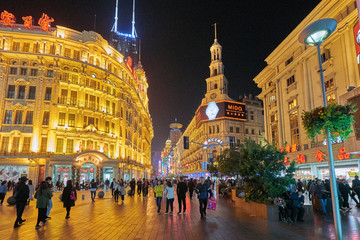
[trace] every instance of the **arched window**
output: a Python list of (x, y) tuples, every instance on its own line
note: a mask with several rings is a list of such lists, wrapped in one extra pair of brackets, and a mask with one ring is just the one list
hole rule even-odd
[(218, 87), (218, 85), (216, 84), (214, 84), (214, 89), (217, 89)]
[(213, 73), (214, 76), (217, 75), (217, 69), (214, 69), (214, 75)]

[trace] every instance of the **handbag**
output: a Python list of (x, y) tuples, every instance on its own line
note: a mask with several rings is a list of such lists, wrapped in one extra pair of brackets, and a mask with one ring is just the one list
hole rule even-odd
[(70, 198), (72, 201), (76, 201), (77, 199), (75, 193), (75, 192), (73, 189), (70, 194)]
[(213, 210), (215, 211), (216, 209), (217, 201), (212, 199), (209, 199), (208, 208), (208, 209)]

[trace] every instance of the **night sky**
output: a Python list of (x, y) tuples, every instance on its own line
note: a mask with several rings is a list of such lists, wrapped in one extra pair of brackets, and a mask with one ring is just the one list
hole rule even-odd
[[(258, 94), (260, 91), (252, 80), (266, 65), (264, 60), (321, 0), (278, 0), (274, 1), (216, 0), (136, 0), (136, 29), (139, 36), (142, 40), (142, 63), (147, 74), (149, 85), (150, 111), (152, 117), (155, 134), (152, 150), (161, 150), (169, 134), (169, 125), (176, 118), (184, 125), (184, 129), (191, 120), (205, 93), (206, 89), (205, 79), (209, 76), (210, 50), (214, 37), (213, 23), (218, 22), (218, 39), (223, 48), (223, 60), (225, 67), (225, 74), (229, 82), (229, 96), (237, 100), (239, 95), (246, 93)], [(59, 25), (79, 30), (94, 30), (94, 15), (96, 14), (96, 30), (107, 40), (113, 24), (115, 0), (33, 0), (29, 1), (21, 0), (1, 0), (0, 11), (7, 10), (15, 15), (18, 23), (22, 23), (21, 16), (30, 15), (37, 21), (44, 12), (55, 19), (53, 25)], [(132, 0), (119, 0), (119, 19), (118, 30), (124, 32), (131, 32), (131, 22)]]

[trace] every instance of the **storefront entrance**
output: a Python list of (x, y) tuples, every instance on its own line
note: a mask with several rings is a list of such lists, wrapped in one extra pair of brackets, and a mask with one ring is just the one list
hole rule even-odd
[(113, 168), (109, 167), (105, 167), (103, 171), (103, 178), (104, 182), (107, 180), (112, 181), (114, 175), (113, 172)]
[(55, 165), (54, 169), (53, 178), (54, 184), (59, 181), (59, 182), (65, 186), (66, 186), (67, 181), (71, 179), (71, 173), (72, 175), (71, 169), (71, 165)]
[(95, 164), (91, 163), (83, 163), (80, 169), (80, 183), (88, 183), (93, 179), (95, 179)]

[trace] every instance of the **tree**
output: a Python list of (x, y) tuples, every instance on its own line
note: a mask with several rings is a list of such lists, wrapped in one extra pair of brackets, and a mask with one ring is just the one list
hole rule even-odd
[(230, 149), (225, 149), (218, 157), (217, 161), (218, 167), (217, 165), (218, 170), (222, 175), (226, 175), (231, 177), (238, 176), (239, 172), (240, 157), (240, 153), (238, 148), (228, 148)]
[(244, 144), (240, 145), (239, 172), (244, 181), (245, 191), (245, 200), (248, 200), (265, 203), (270, 203), (273, 198), (285, 192), (287, 187), (296, 182), (294, 178), (293, 179), (295, 168), (295, 162), (292, 162), (287, 168), (284, 163), (284, 160), (286, 153), (278, 150), (277, 147), (269, 143), (263, 146), (250, 139), (246, 139)]

